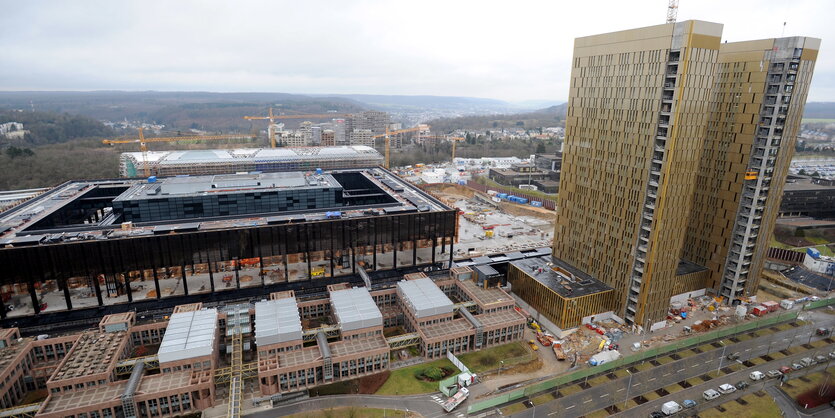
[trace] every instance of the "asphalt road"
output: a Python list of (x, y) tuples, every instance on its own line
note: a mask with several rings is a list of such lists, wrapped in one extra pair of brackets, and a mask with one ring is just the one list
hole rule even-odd
[(802, 345), (815, 338), (814, 329), (819, 326), (830, 327), (835, 325), (835, 320), (826, 320), (811, 324), (732, 344), (728, 344), (726, 348), (718, 348), (655, 367), (648, 370), (632, 373), (630, 387), (630, 377), (625, 377), (610, 381), (526, 410), (512, 416), (522, 417), (547, 416), (571, 417), (578, 417), (614, 404), (622, 403), (641, 394), (671, 385), (687, 379), (707, 373), (729, 364), (723, 356), (734, 352), (741, 352), (740, 361), (785, 349), (792, 345)]
[[(698, 403), (696, 409), (685, 410), (675, 416), (692, 416), (698, 411), (706, 410), (753, 392), (780, 384), (780, 379), (771, 379), (767, 378), (755, 382), (750, 380), (749, 375), (751, 371), (756, 370), (764, 372), (794, 363), (805, 357), (812, 357), (816, 354), (822, 354), (828, 357), (828, 353), (833, 347), (823, 347), (802, 352), (756, 366), (718, 377), (707, 382), (687, 388), (664, 397), (651, 401), (615, 415), (624, 417), (647, 416), (653, 411), (660, 411), (662, 404), (671, 400), (681, 403), (685, 399), (692, 399)], [(733, 385), (740, 381), (747, 381), (750, 386), (743, 390), (738, 390), (730, 394), (724, 395), (711, 401), (706, 401), (702, 395), (704, 391), (712, 388), (718, 390), (719, 385), (727, 383)], [(802, 376), (808, 373), (825, 369), (834, 362), (827, 362), (793, 372), (790, 377)], [(779, 405), (784, 411), (789, 410), (787, 416), (793, 412), (793, 416), (798, 416), (794, 406), (789, 401)]]

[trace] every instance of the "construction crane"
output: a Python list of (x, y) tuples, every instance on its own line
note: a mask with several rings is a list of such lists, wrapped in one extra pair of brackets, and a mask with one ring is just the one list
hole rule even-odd
[(251, 135), (214, 135), (192, 136), (159, 137), (145, 138), (143, 128), (138, 128), (138, 138), (134, 139), (105, 139), (101, 143), (111, 145), (117, 144), (138, 143), (143, 157), (144, 173), (146, 177), (150, 176), (150, 168), (148, 164), (147, 151), (147, 143), (160, 142), (191, 141), (193, 140), (200, 141), (221, 140), (230, 139), (253, 138)]
[(376, 139), (381, 137), (385, 138), (385, 168), (390, 168), (390, 136), (397, 135), (410, 132), (417, 132), (429, 129), (429, 125), (422, 124), (415, 127), (391, 131), (390, 132), (387, 125), (386, 128), (386, 133), (377, 135), (371, 137)]
[(679, 0), (669, 0), (667, 10), (666, 23), (675, 23), (677, 20), (677, 15), (679, 4)]
[(247, 120), (269, 120), (270, 125), (268, 128), (268, 134), (272, 148), (277, 148), (276, 133), (273, 127), (275, 120), (308, 118), (315, 119), (341, 117), (349, 117), (353, 115), (349, 114), (328, 113), (322, 114), (308, 114), (286, 115), (273, 115), (273, 108), (269, 108), (269, 116), (244, 116), (243, 118)]

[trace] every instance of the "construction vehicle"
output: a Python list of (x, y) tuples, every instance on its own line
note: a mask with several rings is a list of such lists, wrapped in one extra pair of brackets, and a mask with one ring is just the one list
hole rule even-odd
[(533, 319), (529, 316), (528, 317), (528, 326), (533, 330), (536, 332), (542, 332), (542, 329), (538, 323)]
[(145, 138), (143, 128), (138, 128), (138, 138), (134, 139), (105, 139), (101, 143), (111, 145), (117, 144), (139, 143), (143, 158), (143, 166), (145, 177), (150, 177), (150, 168), (148, 164), (147, 151), (147, 143), (158, 142), (193, 141), (203, 141), (233, 139), (252, 138), (252, 135), (214, 135), (192, 136), (159, 137), (149, 138)]
[(462, 387), (451, 397), (444, 401), (443, 405), (443, 409), (447, 412), (451, 412), (455, 408), (462, 403), (467, 399), (469, 395), (469, 391), (466, 387)]
[(325, 267), (321, 266), (319, 266), (311, 269), (311, 277), (323, 277), (325, 273)]
[(273, 109), (269, 107), (269, 112), (268, 116), (244, 116), (243, 118), (247, 120), (269, 120), (268, 134), (270, 141), (271, 148), (277, 148), (276, 134), (274, 126), (276, 120), (293, 119), (302, 119), (306, 118), (313, 119), (325, 119), (345, 117), (351, 117), (351, 114), (328, 113), (322, 114), (317, 114), (275, 115), (273, 113)]
[(541, 333), (537, 333), (536, 335), (536, 339), (544, 346), (551, 346), (552, 342), (552, 340), (545, 335)]
[(532, 339), (527, 342), (533, 351), (538, 351), (539, 348), (535, 340)]
[(385, 167), (386, 169), (390, 168), (390, 140), (392, 135), (397, 135), (405, 133), (413, 132), (417, 132), (429, 130), (429, 125), (421, 124), (415, 127), (391, 131), (390, 132), (387, 125), (386, 128), (386, 132), (383, 134), (372, 136), (373, 139), (380, 138), (385, 138)]
[(566, 356), (564, 351), (560, 343), (554, 343), (552, 347), (553, 350), (557, 360), (562, 361), (566, 360)]

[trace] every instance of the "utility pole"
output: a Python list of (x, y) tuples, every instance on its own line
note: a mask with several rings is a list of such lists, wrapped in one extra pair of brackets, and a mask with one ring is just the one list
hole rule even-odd
[(717, 369), (717, 374), (720, 372), (723, 360), (725, 358), (725, 354), (727, 346), (724, 343), (724, 341), (720, 341), (720, 345), (721, 343), (723, 346), (722, 354), (721, 355), (718, 368)]
[(633, 375), (627, 368), (626, 370), (628, 374), (629, 372), (629, 378), (627, 390), (626, 395), (624, 402), (624, 408), (626, 407), (629, 397)]

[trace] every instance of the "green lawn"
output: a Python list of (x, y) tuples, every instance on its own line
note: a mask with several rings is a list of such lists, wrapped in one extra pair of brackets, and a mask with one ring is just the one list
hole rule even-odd
[(825, 118), (802, 118), (801, 124), (802, 123), (835, 123), (835, 119)]
[(781, 411), (772, 398), (768, 395), (759, 397), (754, 394), (750, 394), (740, 398), (747, 402), (747, 405), (742, 405), (735, 401), (732, 401), (719, 405), (726, 410), (722, 412), (715, 408), (699, 412), (698, 417), (703, 418), (721, 418), (732, 417), (765, 418), (782, 417)]
[[(825, 376), (825, 372), (817, 372), (803, 376), (810, 380), (809, 382), (804, 382), (798, 378), (789, 380), (786, 385), (784, 385), (779, 389), (788, 395), (793, 398), (815, 387), (822, 382)], [(825, 371), (830, 374), (835, 373), (835, 367), (831, 367)]]
[(395, 370), (392, 370), (389, 377), (376, 393), (378, 395), (403, 395), (429, 393), (438, 391), (438, 382), (429, 382), (417, 379), (414, 375), (421, 370), (428, 367), (439, 367), (451, 369), (458, 374), (457, 368), (447, 359), (443, 359)]
[(521, 412), (527, 409), (521, 402), (517, 402), (519, 403), (512, 404), (503, 408), (499, 410), (501, 411), (503, 416), (508, 416), (517, 413)]
[(679, 385), (677, 384), (674, 384), (664, 388), (667, 392), (671, 393), (671, 394), (679, 391), (684, 389)]
[(645, 371), (650, 369), (654, 367), (654, 366), (647, 361), (648, 362), (646, 362), (642, 364), (637, 364), (633, 366), (633, 367), (639, 371)]
[(476, 373), (496, 369), (500, 366), (500, 361), (505, 361), (505, 366), (508, 366), (508, 359), (518, 359), (523, 356), (530, 355), (530, 349), (522, 342), (518, 341), (477, 351), (459, 355), (458, 358), (469, 368)]
[(531, 399), (531, 402), (535, 405), (541, 405), (554, 400), (554, 397), (550, 394), (552, 393), (546, 393)]
[(567, 387), (559, 389), (559, 391), (564, 395), (562, 396), (566, 396), (577, 393), (583, 390), (579, 385), (572, 385)]
[(604, 418), (609, 416), (609, 414), (606, 410), (602, 409), (589, 414), (584, 415), (587, 418)]
[(666, 357), (660, 357), (656, 360), (661, 364), (667, 364), (673, 362), (674, 360), (670, 357), (664, 356)]
[(683, 359), (684, 358), (686, 358), (695, 355), (696, 353), (689, 349), (688, 349), (677, 352), (676, 354)]
[(595, 386), (601, 384), (609, 382), (610, 380), (606, 375), (602, 375), (588, 380), (588, 384), (592, 385), (590, 386)]
[(407, 416), (405, 411), (393, 409), (378, 409), (368, 408), (346, 407), (336, 408), (288, 415), (288, 418), (360, 418), (404, 417), (403, 416), (411, 418), (419, 417), (419, 415), (413, 412), (409, 412)]
[(642, 394), (643, 397), (650, 401), (660, 398), (660, 394), (659, 396), (655, 391), (650, 391), (652, 392), (649, 392)]
[(630, 374), (629, 373), (626, 369), (619, 369), (614, 372), (614, 373), (618, 378), (626, 377)]

